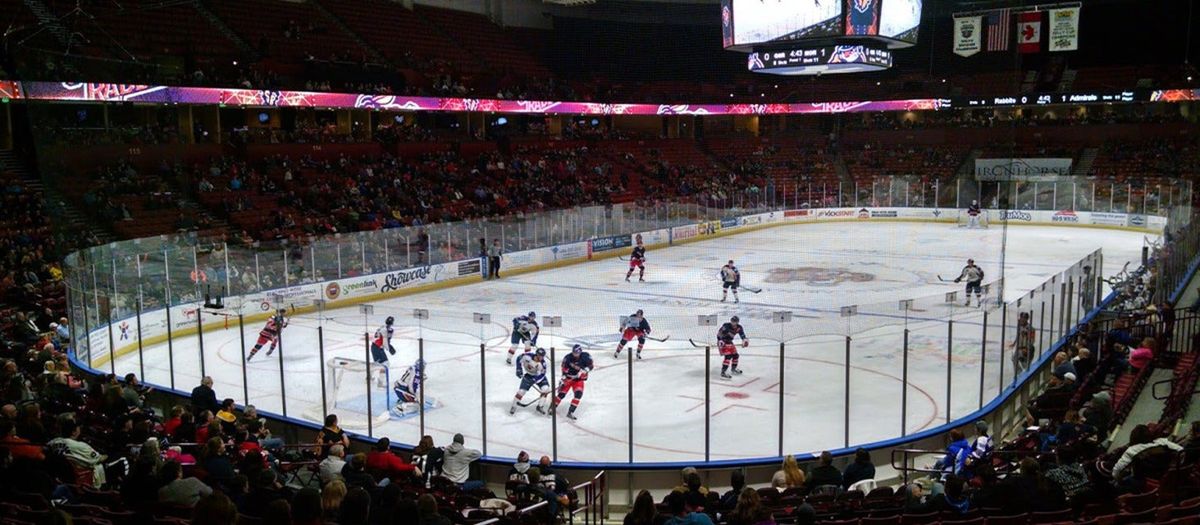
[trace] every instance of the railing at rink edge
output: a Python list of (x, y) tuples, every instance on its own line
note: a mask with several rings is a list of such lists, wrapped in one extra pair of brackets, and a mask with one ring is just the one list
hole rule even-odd
[[(1006, 345), (1000, 343), (1010, 338), (1018, 310), (1031, 312), (1038, 330), (1038, 349), (1042, 348), (1060, 338), (1092, 305), (1093, 299), (1101, 293), (1101, 283), (1085, 271), (1085, 266), (1093, 268), (1092, 275), (1101, 275), (1103, 261), (1100, 253), (1095, 253), (1037, 286), (1020, 298), (999, 304), (989, 304), (981, 310), (946, 307), (946, 303), (962, 299), (954, 292), (943, 296), (919, 298), (902, 301), (898, 308), (896, 303), (857, 306), (857, 311), (837, 322), (838, 326), (806, 326), (802, 329), (794, 328), (801, 323), (778, 322), (780, 337), (773, 340), (778, 343), (779, 372), (780, 382), (777, 418), (777, 441), (767, 450), (756, 458), (723, 460), (713, 458), (710, 444), (714, 437), (714, 430), (710, 427), (711, 417), (703, 417), (703, 423), (694, 425), (697, 435), (703, 435), (704, 464), (711, 466), (730, 466), (774, 463), (787, 450), (817, 450), (824, 447), (844, 454), (851, 445), (850, 402), (853, 401), (849, 384), (851, 379), (853, 335), (876, 329), (903, 326), (903, 331), (893, 331), (895, 346), (902, 346), (903, 372), (898, 397), (902, 400), (896, 411), (900, 414), (900, 428), (885, 431), (892, 435), (904, 436), (900, 440), (917, 439), (944, 431), (945, 426), (913, 433), (908, 422), (910, 380), (909, 375), (909, 360), (919, 357), (911, 352), (909, 335), (918, 330), (917, 324), (929, 320), (925, 315), (938, 309), (948, 313), (943, 324), (936, 325), (945, 328), (947, 360), (945, 369), (946, 393), (946, 413), (940, 417), (949, 425), (956, 419), (961, 420), (965, 410), (954, 413), (955, 377), (959, 375), (953, 365), (954, 335), (956, 331), (978, 330), (980, 336), (978, 348), (978, 389), (969, 389), (969, 396), (978, 396), (969, 405), (979, 410), (970, 414), (977, 417), (996, 407), (1001, 398), (984, 405), (993, 390), (1002, 397), (1015, 381), (1025, 381), (1029, 375), (1014, 374), (1006, 359)], [(99, 276), (107, 276), (105, 271), (95, 269), (105, 261), (92, 262), (90, 272), (69, 272), (69, 277), (75, 285), (90, 284), (90, 289), (77, 286), (70, 288), (72, 314), (84, 314), (73, 318), (75, 334), (89, 334), (94, 341), (107, 342), (110, 350), (115, 342), (132, 334), (136, 335), (137, 369), (123, 369), (121, 373), (136, 371), (148, 384), (169, 384), (174, 391), (178, 369), (176, 360), (192, 359), (199, 373), (183, 376), (185, 387), (198, 383), (201, 376), (206, 375), (205, 331), (216, 324), (217, 328), (236, 327), (239, 331), (238, 340), (243, 358), (247, 348), (247, 318), (252, 316), (241, 309), (235, 318), (227, 314), (216, 318), (217, 323), (205, 319), (208, 312), (193, 307), (192, 316), (182, 315), (182, 320), (172, 317), (172, 308), (159, 309), (165, 312), (165, 318), (153, 319), (154, 323), (165, 323), (167, 336), (162, 339), (167, 344), (166, 382), (155, 377), (154, 368), (162, 368), (162, 362), (152, 363), (151, 376), (147, 377), (146, 359), (142, 354), (144, 340), (142, 336), (146, 281), (142, 279), (134, 280), (136, 293), (132, 294), (134, 313), (132, 317), (113, 319), (113, 312), (119, 310), (119, 301), (123, 293), (117, 271), (129, 271), (119, 266), (114, 256), (106, 270), (111, 271), (111, 287), (104, 289), (104, 304), (110, 308), (101, 309)], [(846, 359), (843, 363), (846, 405), (844, 410), (843, 439), (839, 442), (821, 443), (822, 447), (811, 446), (802, 447), (787, 443), (784, 414), (788, 411), (783, 386), (787, 381), (785, 360), (791, 343), (793, 351), (802, 334), (806, 336), (813, 333), (839, 334), (844, 340)], [(314, 420), (304, 421), (295, 417), (298, 411), (287, 406), (288, 358), (297, 354), (296, 339), (286, 332), (279, 344), (278, 389), (264, 393), (251, 391), (251, 378), (264, 381), (267, 375), (260, 372), (250, 373), (241, 358), (241, 391), (243, 404), (255, 403), (265, 413), (294, 424), (315, 427)], [(372, 327), (380, 323), (355, 313), (347, 316), (330, 315), (331, 311), (321, 310), (317, 312), (318, 325), (313, 340), (318, 348), (300, 349), (304, 353), (318, 354), (320, 364), (325, 362), (326, 334), (335, 331), (361, 341), (369, 336), (366, 329), (361, 332), (348, 327), (356, 323), (350, 317), (358, 318), (357, 327)], [(683, 462), (644, 462), (635, 457), (634, 393), (631, 387), (628, 402), (628, 420), (627, 433), (628, 455), (619, 462), (566, 462), (565, 465), (581, 468), (616, 468), (629, 469), (676, 467), (681, 464), (697, 464), (699, 460)], [(426, 345), (441, 343), (434, 337), (427, 337), (422, 330), (435, 330), (437, 321), (429, 318), (431, 312), (425, 311), (425, 319), (407, 320), (409, 328), (416, 327), (418, 335), (415, 341), (423, 358)], [(427, 412), (425, 403), (419, 403), (419, 433), (411, 436), (398, 436), (389, 432), (394, 441), (401, 443), (415, 443), (417, 438), (432, 430), (426, 423)], [(676, 337), (681, 339), (691, 334), (696, 340), (705, 341), (709, 339), (711, 328), (695, 328), (695, 317), (688, 319), (693, 325), (688, 329), (683, 328), (683, 319), (674, 319), (680, 325)], [(478, 433), (484, 437), (481, 448), (488, 454), (489, 443), (487, 436), (489, 423), (486, 396), (481, 394)], [(172, 350), (178, 335), (200, 334), (196, 337), (197, 351), (184, 352), (186, 356)], [(433, 312), (433, 318), (444, 317), (441, 322), (452, 325), (461, 332), (463, 326), (471, 326), (473, 319), (445, 312)], [(557, 462), (559, 458), (558, 418), (551, 418), (549, 443), (546, 447)], [(122, 255), (135, 265), (137, 275), (142, 276), (148, 256), (143, 253), (136, 253), (131, 256)], [(711, 380), (706, 378), (702, 395), (706, 413), (711, 414)], [(367, 417), (365, 434), (359, 433), (358, 437), (369, 440), (380, 435), (374, 431), (373, 418)], [(366, 374), (363, 380), (367, 394), (368, 414), (372, 414), (370, 406), (372, 402), (370, 375)], [(281, 295), (259, 295), (274, 304), (285, 305), (289, 299)], [(85, 351), (76, 362), (99, 374)], [(631, 386), (634, 374), (632, 355), (628, 355), (625, 365)], [(757, 312), (764, 324), (774, 320), (776, 312)], [(693, 204), (690, 212), (680, 213), (682, 218), (702, 210), (707, 214), (713, 211)], [(899, 440), (874, 442), (868, 448), (891, 447)], [(109, 372), (118, 373), (115, 359), (103, 359), (99, 363), (109, 365)], [(480, 358), (479, 379), (487, 374), (487, 360)], [(103, 322), (98, 319), (90, 324), (89, 309), (94, 313), (103, 313)], [(711, 347), (704, 350), (705, 367), (711, 365)], [(583, 317), (585, 324), (595, 322), (611, 323), (611, 319), (595, 319)], [(312, 397), (315, 385), (303, 384), (304, 393)], [(485, 338), (481, 335), (478, 349), (481, 355), (486, 349)], [(163, 291), (166, 304), (170, 304), (171, 291), (169, 286)], [(363, 342), (359, 348), (364, 361), (370, 361)], [(676, 224), (681, 218), (663, 222), (656, 222), (649, 225)], [(162, 255), (163, 267), (170, 264), (171, 255)], [(498, 456), (489, 455), (488, 460), (498, 462), (508, 461)], [(285, 267), (292, 254), (287, 252), (283, 257)], [(448, 436), (442, 436), (435, 431), (442, 443), (448, 441)], [(325, 396), (327, 385), (321, 384), (321, 395)], [(386, 405), (390, 401), (385, 398), (374, 399)], [(223, 269), (228, 273), (233, 273), (234, 267), (228, 266)], [(228, 258), (233, 248), (223, 247)], [(321, 400), (319, 407), (323, 410), (328, 404)], [(547, 326), (546, 331), (552, 334), (556, 328)], [(257, 306), (252, 302), (244, 300), (243, 305)], [(479, 329), (482, 334), (487, 325), (480, 324)], [(998, 355), (999, 359), (989, 362), (989, 357)], [(561, 350), (551, 346), (552, 355)], [(271, 403), (272, 397), (278, 397), (278, 404)], [(198, 263), (193, 261), (192, 270), (198, 269)], [(255, 332), (253, 326), (250, 330), (252, 340)], [(436, 390), (431, 389), (429, 395), (437, 395)], [(557, 368), (551, 365), (552, 375)], [(844, 322), (845, 330), (838, 329)], [(326, 374), (320, 374), (323, 383)], [(79, 341), (92, 341), (88, 339), (75, 339)], [(757, 338), (770, 340), (769, 336)], [(989, 371), (996, 375), (987, 376)], [(989, 369), (994, 365), (996, 370)]]

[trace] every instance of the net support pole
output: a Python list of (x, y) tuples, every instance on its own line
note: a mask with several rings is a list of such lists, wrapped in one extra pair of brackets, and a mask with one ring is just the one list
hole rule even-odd
[[(167, 326), (167, 345), (168, 355), (169, 377), (169, 381), (171, 389), (175, 389), (174, 359), (173, 348), (173, 344), (171, 312), (171, 308), (168, 300), (168, 305), (165, 309)], [(85, 320), (86, 318), (86, 311), (85, 313)]]
[(986, 368), (986, 353), (987, 339), (988, 317), (988, 313), (985, 309), (983, 316), (980, 361), (979, 396), (979, 408), (982, 409), (984, 402), (984, 391)]
[(710, 441), (711, 435), (711, 346), (706, 344), (705, 351), (705, 416), (704, 420), (705, 424), (705, 462), (710, 461), (711, 455), (711, 445)]
[(142, 338), (141, 306), (140, 289), (140, 283), (139, 285), (139, 299), (135, 306), (136, 310), (135, 314), (136, 332), (138, 344), (139, 368), (139, 377), (142, 381), (146, 380), (145, 376), (144, 359), (144, 352)]
[[(280, 391), (281, 407), (283, 416), (287, 418), (287, 399), (284, 364), (284, 355), (283, 327), (281, 324), (278, 328), (277, 340), (278, 344), (279, 360)], [(368, 403), (370, 398), (368, 394)]]
[[(424, 381), (422, 381), (419, 391), (419, 407), (418, 405), (420, 437), (425, 435), (425, 394), (424, 396), (425, 386)], [(418, 337), (418, 359), (421, 364), (421, 369), (420, 373), (423, 374), (425, 369), (424, 352), (424, 341), (423, 337)], [(391, 385), (386, 386), (385, 391), (390, 391)], [(390, 410), (390, 402), (389, 407)]]
[[(243, 393), (244, 405), (249, 405), (250, 403), (248, 392), (248, 377), (246, 355), (246, 346), (244, 328), (244, 318), (243, 314), (239, 313), (238, 318), (239, 335), (241, 362), (241, 368), (243, 384)], [(322, 357), (321, 363), (323, 367), (324, 361)], [(324, 395), (324, 388), (322, 388), (322, 395)]]
[(777, 456), (783, 456), (784, 442), (784, 412), (785, 394), (784, 390), (785, 380), (785, 344), (781, 341), (779, 347), (779, 369), (778, 402), (779, 408), (778, 415), (778, 445)]
[(844, 379), (844, 447), (848, 448), (850, 443), (850, 383), (851, 375), (850, 371), (851, 343), (851, 337), (846, 335), (845, 342), (845, 356)]
[(557, 364), (555, 347), (551, 344), (550, 353), (550, 361), (549, 366), (551, 391), (549, 403), (551, 418), (551, 430), (552, 460), (558, 462), (557, 416), (556, 418), (557, 408), (554, 402), (556, 399), (556, 393), (554, 389), (557, 384), (556, 379), (556, 368)]
[(368, 436), (373, 436), (373, 411), (371, 393), (371, 377), (372, 369), (370, 365), (372, 361), (370, 357), (370, 337), (369, 332), (364, 331), (364, 355), (366, 364), (364, 373), (367, 396), (367, 420)]
[(487, 456), (487, 446), (488, 442), (487, 435), (487, 413), (486, 390), (486, 360), (485, 356), (486, 348), (485, 343), (481, 342), (479, 346), (480, 350), (480, 366), (481, 380), (480, 384), (484, 391), (481, 396), (481, 431), (483, 443), (482, 444), (482, 454)]
[(321, 403), (322, 425), (328, 414), (327, 386), (326, 377), (326, 364), (324, 343), (323, 330), (323, 326), (320, 325), (317, 327), (318, 341), (319, 362), (321, 367), (320, 375), (321, 395)]
[(202, 320), (203, 316), (203, 307), (197, 306), (195, 310), (197, 321), (197, 338), (199, 350), (200, 368), (200, 374), (202, 377), (206, 376), (205, 350), (204, 347), (203, 324)]
[(907, 414), (909, 355), (909, 330), (906, 328), (903, 333), (902, 380), (901, 405), (901, 436), (907, 435)]
[(628, 452), (628, 460), (631, 464), (634, 460), (634, 432), (633, 417), (634, 413), (633, 394), (634, 385), (633, 378), (633, 351), (627, 353), (627, 382), (629, 390), (627, 396), (627, 430)]
[[(999, 372), (998, 395), (1002, 394), (1005, 386), (1004, 374), (1005, 372), (1005, 343), (1007, 323), (1007, 302), (1001, 307), (1002, 319), (1000, 339)], [(1014, 376), (1014, 383), (1019, 373), (1014, 364), (1013, 372)], [(1019, 332), (1014, 337), (1020, 338)], [(1014, 347), (1014, 352), (1018, 351)], [(1032, 363), (1032, 356), (1030, 359)]]
[(952, 415), (952, 385), (953, 357), (953, 334), (954, 322), (951, 318), (947, 323), (947, 348), (946, 381), (946, 410), (945, 421), (949, 425)]

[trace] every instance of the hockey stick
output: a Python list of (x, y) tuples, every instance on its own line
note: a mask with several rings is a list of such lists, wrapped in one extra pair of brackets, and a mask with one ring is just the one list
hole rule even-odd
[(665, 342), (669, 339), (670, 335), (667, 336), (660, 339), (660, 338), (651, 337), (647, 335), (646, 338), (652, 340), (659, 342)]
[(622, 261), (626, 261), (625, 262), (629, 261), (629, 258), (625, 256), (620, 256), (620, 254), (617, 258)]
[(689, 343), (691, 343), (693, 347), (700, 348), (704, 348), (707, 346), (696, 343), (693, 339), (688, 339)]
[(740, 285), (739, 288), (743, 289), (750, 292), (757, 294), (762, 292), (762, 289), (743, 285)]
[(552, 390), (547, 390), (543, 391), (539, 389), (538, 391), (540, 394), (539, 396), (528, 401), (529, 402), (518, 401), (517, 405), (521, 407), (527, 407), (539, 402), (551, 394)]
[(936, 277), (942, 282), (956, 282), (953, 280), (943, 278), (940, 274)]

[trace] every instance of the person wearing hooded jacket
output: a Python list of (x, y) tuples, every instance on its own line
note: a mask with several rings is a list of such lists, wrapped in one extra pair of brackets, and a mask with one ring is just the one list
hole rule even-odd
[(444, 455), (442, 469), (444, 477), (459, 485), (465, 491), (470, 491), (485, 486), (482, 481), (468, 479), (470, 464), (483, 456), (479, 450), (467, 448), (463, 445), (465, 440), (463, 434), (456, 434), (451, 445), (444, 448)]
[(950, 432), (951, 441), (946, 450), (946, 454), (937, 464), (937, 468), (943, 469), (944, 474), (951, 474), (960, 475), (965, 465), (967, 459), (971, 453), (972, 447), (961, 430), (955, 429)]
[(513, 464), (508, 473), (508, 481), (515, 481), (525, 485), (530, 483), (529, 473), (530, 465), (530, 459), (527, 452), (521, 451), (517, 458), (517, 462)]

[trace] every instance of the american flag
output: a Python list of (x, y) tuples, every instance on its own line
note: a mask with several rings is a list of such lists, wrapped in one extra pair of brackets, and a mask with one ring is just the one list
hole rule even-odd
[(986, 18), (986, 24), (988, 33), (987, 42), (987, 51), (1007, 51), (1009, 47), (1010, 34), (1011, 28), (1011, 10), (1006, 8), (993, 11), (988, 14)]

